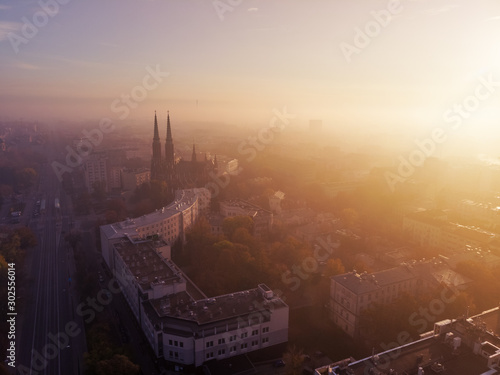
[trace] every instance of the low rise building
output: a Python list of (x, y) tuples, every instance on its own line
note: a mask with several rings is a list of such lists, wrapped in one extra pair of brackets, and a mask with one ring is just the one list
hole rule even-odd
[(272, 227), (273, 221), (273, 213), (249, 202), (239, 199), (224, 201), (220, 202), (220, 213), (224, 218), (238, 216), (250, 216), (254, 222), (254, 236), (261, 237), (269, 233)]
[(498, 374), (500, 370), (500, 311), (497, 307), (469, 318), (465, 316), (455, 320), (448, 319), (434, 324), (434, 330), (421, 335), (420, 339), (413, 341), (406, 335), (400, 335), (390, 349), (359, 360), (350, 357), (332, 364), (314, 369), (314, 375), (345, 375), (390, 374), (394, 375), (415, 374), (491, 375)]
[(122, 189), (125, 191), (134, 191), (138, 187), (144, 183), (150, 182), (150, 170), (146, 168), (141, 168), (139, 169), (121, 169), (121, 175)]
[(445, 285), (451, 288), (466, 287), (471, 281), (447, 267), (441, 260), (432, 260), (434, 261), (405, 263), (400, 266), (370, 274), (366, 273), (359, 274), (355, 271), (331, 277), (330, 296), (330, 319), (352, 337), (356, 338), (360, 337), (360, 318), (363, 311), (369, 308), (374, 304), (385, 305), (389, 304), (396, 299), (403, 293), (414, 295), (429, 290), (432, 286)]
[(415, 242), (422, 246), (426, 246), (438, 249), (447, 252), (451, 252), (465, 249), (467, 245), (475, 248), (479, 247), (484, 248), (488, 248), (495, 238), (495, 234), (476, 227), (462, 225), (448, 221), (446, 213), (436, 210), (429, 210), (410, 214), (405, 217), (403, 223), (403, 230), (407, 232)]

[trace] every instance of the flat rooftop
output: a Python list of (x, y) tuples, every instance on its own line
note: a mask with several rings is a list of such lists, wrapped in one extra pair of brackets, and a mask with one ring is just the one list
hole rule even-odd
[(198, 191), (202, 189), (190, 189), (188, 190), (178, 190), (174, 201), (168, 205), (151, 213), (135, 218), (125, 220), (121, 222), (105, 225), (101, 227), (102, 230), (108, 239), (128, 236), (138, 235), (136, 228), (150, 225), (172, 217), (182, 212), (191, 206), (195, 201), (198, 196)]
[[(375, 374), (412, 375), (418, 373), (418, 367), (422, 367), (425, 374), (482, 375), (490, 375), (499, 374), (498, 370), (488, 368), (486, 358), (473, 353), (471, 346), (474, 342), (482, 343), (481, 349), (490, 355), (494, 355), (500, 348), (500, 337), (498, 333), (500, 318), (500, 311), (497, 307), (467, 319), (439, 322), (445, 324), (446, 328), (441, 335), (435, 336), (432, 332), (428, 333), (427, 337), (401, 346), (357, 361), (349, 360), (340, 361), (334, 364), (315, 369), (317, 374), (342, 375), (346, 374), (355, 375)], [(460, 344), (455, 351), (453, 345), (456, 337), (460, 337)], [(328, 373), (328, 367), (333, 368), (333, 373)]]
[(415, 275), (403, 266), (397, 267), (369, 274), (359, 274), (353, 271), (345, 274), (334, 276), (333, 279), (339, 284), (356, 294), (361, 294), (378, 290), (383, 287), (395, 283), (415, 279)]
[(170, 261), (163, 258), (156, 250), (163, 246), (167, 246), (165, 242), (161, 241), (150, 241), (132, 244), (127, 240), (114, 244), (115, 249), (122, 259), (143, 290), (147, 290), (155, 283), (160, 283), (167, 284), (184, 282), (181, 271)]
[(261, 207), (246, 201), (239, 199), (235, 199), (231, 200), (228, 200), (220, 202), (221, 205), (223, 205), (231, 207), (237, 207), (244, 210), (248, 211), (248, 213), (254, 215), (260, 212), (264, 213), (271, 214), (271, 212)]
[[(200, 300), (194, 300), (188, 293), (184, 292), (173, 294), (159, 299), (151, 300), (145, 303), (145, 308), (152, 321), (159, 324), (163, 319), (172, 318), (182, 319), (202, 324), (224, 320), (258, 312), (263, 312), (262, 315), (266, 316), (266, 311), (271, 311), (277, 309), (289, 307), (278, 297), (274, 296), (270, 299), (264, 298), (260, 289), (257, 288)], [(148, 304), (151, 308), (147, 307)]]

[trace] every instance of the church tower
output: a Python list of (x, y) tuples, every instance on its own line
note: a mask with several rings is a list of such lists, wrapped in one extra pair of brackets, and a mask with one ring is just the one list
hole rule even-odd
[(174, 183), (175, 177), (175, 169), (174, 148), (173, 141), (171, 131), (171, 127), (170, 122), (169, 113), (167, 110), (167, 132), (165, 144), (165, 173), (166, 181), (172, 188)]
[(156, 112), (155, 110), (154, 127), (154, 135), (152, 145), (152, 149), (151, 172), (151, 180), (160, 180), (162, 177), (162, 168), (161, 149), (161, 145), (160, 140), (157, 119)]

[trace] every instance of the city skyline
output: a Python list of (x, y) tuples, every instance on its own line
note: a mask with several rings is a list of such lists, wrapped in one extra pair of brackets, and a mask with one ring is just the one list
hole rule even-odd
[(285, 105), (305, 123), (312, 118), (322, 119), (325, 127), (352, 125), (374, 129), (408, 130), (420, 134), (437, 125), (450, 126), (452, 121), (445, 121), (445, 112), (475, 93), (475, 88), (483, 80), (491, 82), (491, 96), (480, 101), (461, 131), (485, 139), (498, 136), (496, 123), (500, 117), (495, 98), (500, 74), (495, 67), (500, 60), (494, 41), (500, 32), (500, 7), (491, 0), (469, 5), (464, 1), (378, 1), (353, 4), (347, 1), (288, 2), (285, 8), (282, 3), (256, 0), (239, 1), (128, 1), (102, 3), (54, 0), (50, 1), (5, 2), (0, 8), (0, 50), (3, 57), (2, 69), (1, 110), (3, 119), (54, 120), (86, 120), (108, 117), (114, 120), (148, 121), (142, 125), (149, 128), (153, 111), (170, 109), (180, 121), (216, 121), (242, 125), (267, 122), (273, 108)]

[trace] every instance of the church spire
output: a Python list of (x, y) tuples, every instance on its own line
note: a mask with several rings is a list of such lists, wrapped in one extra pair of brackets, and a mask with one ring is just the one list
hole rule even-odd
[(161, 159), (161, 147), (157, 119), (156, 112), (155, 110), (154, 125), (154, 135), (152, 145), (151, 173), (151, 180), (159, 180), (162, 174), (161, 167), (162, 162)]
[(172, 140), (171, 129), (169, 114), (169, 111), (167, 111), (167, 134), (166, 139), (167, 141)]
[(175, 166), (174, 147), (171, 130), (169, 111), (167, 111), (167, 134), (165, 144), (165, 167), (166, 181), (173, 190), (173, 183), (175, 179)]
[(155, 110), (154, 125), (154, 136), (153, 140), (160, 140), (158, 127), (156, 111)]
[(198, 161), (196, 159), (196, 154), (195, 145), (193, 142), (193, 148), (192, 157), (192, 161), (194, 162)]

